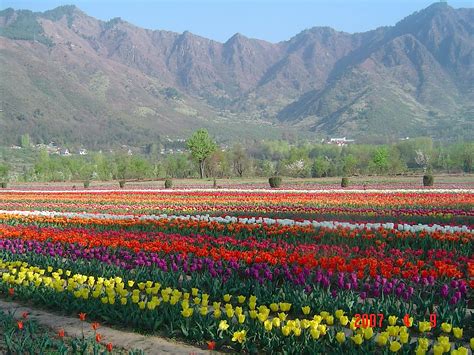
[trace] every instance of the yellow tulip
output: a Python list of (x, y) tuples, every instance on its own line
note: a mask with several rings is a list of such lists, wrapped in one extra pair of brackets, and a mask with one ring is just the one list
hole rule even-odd
[(452, 325), (448, 323), (445, 323), (445, 322), (441, 324), (441, 328), (444, 333), (450, 333), (452, 329)]
[(257, 317), (260, 322), (264, 322), (268, 317), (268, 314), (266, 313), (258, 313)]
[(335, 315), (337, 319), (340, 319), (343, 315), (344, 317), (344, 313), (346, 313), (342, 310), (339, 309), (335, 311)]
[(393, 315), (390, 315), (388, 319), (389, 325), (394, 326), (396, 323), (398, 319), (399, 318)]
[(388, 340), (388, 336), (387, 336), (380, 334), (377, 338), (377, 344), (380, 346), (385, 346), (387, 344)]
[(431, 330), (431, 326), (430, 322), (419, 322), (419, 331), (423, 333), (424, 332), (429, 332)]
[(343, 316), (339, 317), (339, 320), (342, 326), (346, 326), (348, 324), (349, 320), (347, 316)]
[(471, 350), (474, 350), (474, 337), (470, 339), (470, 344)]
[(264, 323), (264, 327), (266, 331), (271, 331), (273, 326), (273, 324), (270, 320), (266, 320)]
[(401, 348), (402, 347), (400, 343), (396, 341), (392, 341), (391, 343), (390, 341), (390, 346), (389, 350), (392, 352), (398, 352)]
[(345, 341), (346, 339), (345, 334), (344, 332), (338, 332), (336, 335), (336, 340), (340, 343), (346, 342)]
[(321, 335), (320, 331), (315, 328), (311, 328), (310, 333), (311, 337), (316, 340), (319, 339), (320, 335)]
[(444, 354), (445, 350), (444, 351), (444, 346), (441, 344), (437, 344), (433, 346), (433, 351), (434, 355), (440, 355)]
[(278, 304), (274, 303), (271, 303), (273, 304), (269, 304), (271, 305), (269, 306), (272, 312), (276, 312), (280, 309), (279, 308)]
[(247, 317), (243, 314), (239, 314), (238, 317), (238, 322), (241, 324), (245, 322), (245, 318)]
[(281, 318), (276, 317), (272, 319), (272, 322), (273, 326), (278, 327), (280, 327), (281, 322), (280, 319)]
[(229, 307), (226, 311), (226, 314), (228, 318), (232, 318), (234, 315), (234, 310), (230, 308)]
[(426, 338), (418, 338), (418, 343), (421, 348), (425, 350), (428, 350), (429, 346), (429, 340)]
[(365, 340), (367, 340), (371, 339), (374, 333), (373, 330), (373, 328), (369, 327), (364, 329), (363, 328), (363, 333)]
[(317, 326), (317, 329), (322, 333), (320, 334), (325, 335), (327, 331), (327, 329), (326, 325), (323, 325), (321, 324)]
[(223, 331), (228, 329), (229, 327), (229, 325), (226, 320), (221, 320), (223, 321), (220, 321), (218, 329)]
[(459, 347), (459, 348), (452, 350), (451, 353), (453, 355), (468, 355), (469, 353), (468, 349), (464, 347)]
[(257, 317), (257, 311), (255, 310), (251, 310), (250, 309), (249, 314), (251, 318), (252, 319), (258, 318)]
[(424, 349), (419, 346), (415, 349), (415, 355), (426, 355), (427, 350)]
[(408, 343), (409, 338), (409, 334), (407, 333), (402, 333), (401, 335), (400, 333), (399, 339), (400, 337), (400, 341), (403, 345), (404, 344)]
[(241, 304), (245, 302), (246, 298), (245, 296), (241, 295), (239, 296), (238, 297), (238, 302)]
[(232, 341), (236, 342), (236, 341), (242, 344), (246, 339), (246, 330), (244, 330), (240, 331), (234, 332), (233, 336)]
[(229, 302), (231, 300), (232, 296), (229, 294), (225, 294), (223, 298), (225, 302)]
[(304, 315), (308, 315), (310, 313), (311, 309), (309, 306), (304, 306), (303, 308), (302, 306), (302, 311)]
[(282, 330), (282, 334), (285, 336), (288, 336), (290, 334), (291, 330), (291, 328), (287, 326), (284, 326), (280, 329)]
[(458, 339), (461, 339), (463, 336), (463, 329), (458, 327), (455, 327), (451, 330), (453, 330), (454, 337)]
[(193, 312), (193, 308), (188, 308), (183, 310), (182, 309), (181, 315), (182, 313), (183, 317), (187, 318), (192, 316)]
[(351, 337), (351, 340), (357, 345), (361, 345), (363, 343), (363, 339), (361, 335), (360, 334), (356, 334), (356, 335)]

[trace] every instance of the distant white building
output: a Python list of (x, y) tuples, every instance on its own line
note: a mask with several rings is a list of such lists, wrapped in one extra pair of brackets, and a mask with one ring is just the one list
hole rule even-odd
[(346, 137), (341, 137), (343, 138), (331, 138), (328, 144), (334, 144), (340, 146), (344, 146), (350, 143), (354, 142), (354, 140), (350, 139), (346, 139)]
[(87, 155), (88, 153), (86, 149), (80, 149), (79, 151), (79, 155)]
[(65, 150), (61, 150), (60, 155), (63, 156), (71, 156), (71, 154), (68, 149), (63, 149)]

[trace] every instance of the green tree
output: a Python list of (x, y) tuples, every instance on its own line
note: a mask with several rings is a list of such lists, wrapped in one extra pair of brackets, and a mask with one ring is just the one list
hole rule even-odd
[(313, 178), (314, 177), (322, 177), (327, 176), (330, 169), (330, 163), (325, 157), (319, 156), (321, 157), (316, 158), (312, 166), (311, 173)]
[(208, 134), (207, 130), (203, 129), (199, 129), (199, 130), (195, 132), (187, 142), (187, 146), (190, 151), (193, 158), (198, 162), (199, 166), (200, 178), (202, 179), (204, 176), (204, 170), (205, 160), (217, 149), (217, 145)]
[(356, 172), (357, 160), (355, 156), (351, 154), (347, 154), (343, 159), (343, 169), (344, 175), (352, 175)]
[(389, 154), (388, 149), (384, 146), (376, 149), (371, 164), (372, 162), (373, 169), (378, 173), (386, 173), (389, 167)]
[(233, 169), (235, 173), (238, 177), (243, 177), (244, 174), (250, 170), (251, 164), (250, 160), (246, 152), (242, 146), (243, 145), (237, 144), (233, 147), (232, 152), (232, 163)]
[(20, 138), (20, 144), (22, 148), (30, 148), (30, 145), (31, 143), (29, 134), (23, 134)]
[(8, 165), (4, 164), (0, 164), (0, 182), (7, 182), (8, 180), (9, 173), (9, 169)]

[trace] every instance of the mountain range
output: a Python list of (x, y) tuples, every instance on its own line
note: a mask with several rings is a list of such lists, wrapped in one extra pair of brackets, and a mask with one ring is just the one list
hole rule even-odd
[(89, 16), (73, 5), (59, 7), (42, 13), (8, 8), (0, 12), (0, 139), (7, 144), (15, 144), (21, 134), (29, 133), (34, 141), (54, 141), (96, 146), (125, 144), (140, 145), (166, 136), (185, 138), (197, 127), (207, 127), (219, 141), (231, 140), (273, 138), (289, 132), (308, 137), (346, 136), (358, 140), (380, 137), (391, 139), (423, 135), (443, 139), (474, 137), (474, 8), (455, 9), (444, 3), (436, 3), (405, 18), (393, 26), (382, 27), (367, 32), (350, 34), (327, 27), (316, 27), (305, 30), (284, 42), (272, 43), (236, 34), (223, 43), (192, 34), (143, 29), (118, 18), (105, 22)]

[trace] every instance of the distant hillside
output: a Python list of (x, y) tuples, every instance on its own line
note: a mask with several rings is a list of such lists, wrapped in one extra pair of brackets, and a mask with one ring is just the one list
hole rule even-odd
[(9, 9), (0, 12), (0, 139), (7, 144), (15, 143), (21, 133), (29, 133), (34, 140), (79, 142), (91, 146), (126, 144), (137, 145), (156, 140), (158, 136), (186, 136), (197, 127), (205, 126), (221, 140), (248, 138), (278, 137), (289, 130), (312, 136), (345, 135), (359, 139), (369, 136), (391, 137), (425, 135), (448, 138), (473, 136), (474, 110), (474, 9), (454, 9), (444, 4), (435, 4), (404, 19), (392, 27), (385, 27), (364, 33), (350, 34), (323, 27), (309, 28), (287, 41), (274, 44), (236, 34), (223, 44), (185, 32), (181, 34), (165, 31), (153, 31), (137, 27), (118, 18), (105, 22), (90, 17), (74, 6), (64, 6), (42, 13)]

